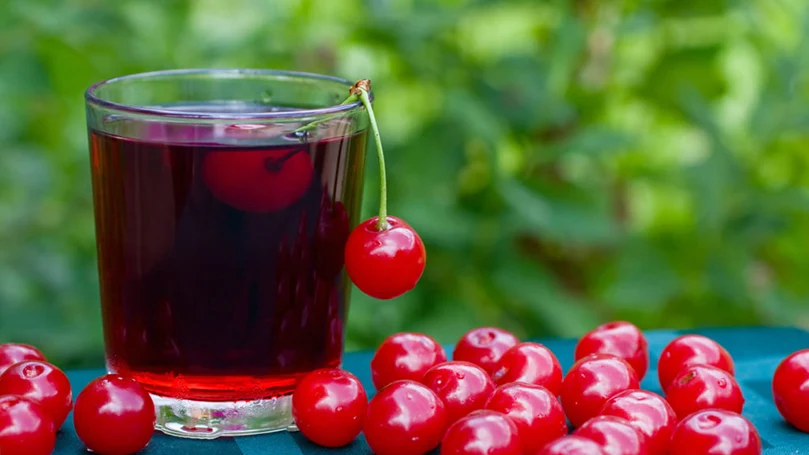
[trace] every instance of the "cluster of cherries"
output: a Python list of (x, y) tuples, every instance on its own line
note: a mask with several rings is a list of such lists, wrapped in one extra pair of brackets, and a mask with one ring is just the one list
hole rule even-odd
[(89, 383), (76, 398), (74, 406), (71, 384), (63, 371), (48, 362), (43, 354), (31, 345), (8, 343), (0, 345), (0, 455), (49, 455), (54, 451), (56, 437), (71, 410), (74, 414), (74, 423), (77, 435), (89, 449), (101, 455), (125, 455), (135, 453), (147, 445), (153, 434), (156, 417), (154, 405), (150, 396), (134, 379), (116, 375), (105, 375)]
[[(575, 363), (564, 376), (556, 355), (541, 343), (523, 342), (504, 330), (487, 327), (472, 330), (459, 339), (450, 362), (441, 346), (429, 336), (417, 333), (398, 333), (381, 343), (370, 364), (376, 394), (369, 402), (361, 382), (351, 373), (338, 369), (320, 369), (304, 377), (293, 394), (292, 411), (297, 427), (310, 441), (328, 448), (350, 444), (361, 432), (376, 455), (420, 455), (440, 447), (441, 455), (680, 455), (705, 453), (731, 455), (760, 455), (763, 446), (755, 426), (741, 414), (745, 400), (734, 376), (734, 363), (729, 353), (715, 341), (700, 335), (683, 335), (671, 341), (660, 355), (657, 372), (664, 396), (640, 388), (639, 381), (646, 375), (650, 358), (646, 339), (637, 327), (627, 322), (612, 322), (595, 328), (580, 339), (575, 350)], [(793, 353), (778, 366), (773, 381), (774, 402), (785, 419), (800, 430), (809, 433), (809, 349)]]

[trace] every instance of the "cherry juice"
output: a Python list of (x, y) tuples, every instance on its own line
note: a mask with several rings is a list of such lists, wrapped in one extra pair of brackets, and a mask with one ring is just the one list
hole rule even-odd
[[(158, 128), (149, 140), (133, 140), (95, 131), (90, 132), (92, 171), (102, 305), (109, 370), (132, 375), (151, 392), (162, 396), (203, 401), (251, 400), (290, 394), (300, 376), (319, 367), (337, 367), (341, 361), (346, 310), (350, 285), (343, 269), (343, 249), (351, 226), (357, 225), (360, 207), (366, 138), (364, 132), (348, 135), (266, 135), (267, 126), (233, 125), (215, 131), (186, 126)], [(224, 142), (216, 138), (231, 133), (249, 140)], [(257, 130), (271, 139), (252, 140)]]

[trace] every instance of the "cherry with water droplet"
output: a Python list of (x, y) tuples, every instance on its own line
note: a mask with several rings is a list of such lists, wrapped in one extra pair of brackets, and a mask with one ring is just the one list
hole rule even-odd
[(432, 390), (443, 400), (447, 413), (447, 424), (450, 425), (472, 412), (483, 408), (487, 400), (495, 389), (494, 383), (485, 371), (472, 363), (460, 361), (453, 361), (438, 364), (429, 369), (425, 374), (421, 382)]
[(678, 337), (667, 344), (661, 353), (658, 364), (658, 375), (662, 391), (666, 391), (669, 385), (682, 370), (692, 365), (708, 365), (722, 369), (733, 375), (734, 371), (734, 363), (729, 353), (716, 341), (701, 335), (690, 334)]
[(15, 395), (27, 398), (39, 404), (49, 416), (57, 431), (62, 426), (73, 406), (71, 385), (64, 372), (52, 364), (37, 360), (32, 360), (14, 364), (0, 376), (0, 395)]
[(751, 422), (739, 414), (731, 411), (718, 409), (709, 409), (693, 413), (678, 423), (672, 435), (669, 451), (669, 455), (719, 454), (728, 455), (762, 455), (762, 446), (760, 436)]
[(523, 382), (543, 386), (556, 395), (559, 394), (563, 376), (561, 366), (555, 355), (546, 347), (538, 343), (526, 342), (516, 345), (505, 352), (499, 361), (492, 375), (494, 382), (500, 385), (512, 382)]
[(497, 366), (497, 363), (506, 351), (519, 343), (518, 338), (509, 332), (495, 327), (480, 327), (469, 331), (462, 336), (454, 348), (453, 359), (471, 362), (483, 368), (487, 373), (492, 374)]
[(648, 342), (640, 329), (633, 324), (623, 321), (615, 321), (597, 327), (580, 338), (575, 348), (574, 359), (578, 360), (590, 354), (611, 354), (624, 359), (635, 369), (639, 380), (643, 379), (647, 371), (649, 361)]
[(742, 412), (744, 401), (741, 389), (732, 375), (726, 371), (715, 367), (704, 365), (696, 365), (685, 369), (675, 378), (666, 391), (666, 398), (678, 417), (682, 419), (694, 412), (705, 409), (723, 409), (738, 413)]

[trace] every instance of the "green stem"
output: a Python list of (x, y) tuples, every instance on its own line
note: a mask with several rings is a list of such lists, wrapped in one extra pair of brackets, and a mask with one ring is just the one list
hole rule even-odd
[(379, 230), (386, 230), (389, 226), (387, 219), (387, 197), (386, 174), (386, 169), (383, 150), (379, 131), (368, 93), (364, 88), (358, 88), (360, 98), (368, 113), (374, 136), (377, 152), (380, 169), (380, 201), (379, 216), (377, 226)]
[[(311, 122), (300, 127), (293, 131), (296, 132), (301, 132), (310, 130), (314, 128), (320, 124), (324, 122), (332, 119), (339, 116), (344, 115), (343, 113), (338, 113), (336, 114), (332, 114)], [(342, 103), (341, 101), (340, 105), (350, 104), (355, 102), (358, 100), (358, 96), (352, 92)]]

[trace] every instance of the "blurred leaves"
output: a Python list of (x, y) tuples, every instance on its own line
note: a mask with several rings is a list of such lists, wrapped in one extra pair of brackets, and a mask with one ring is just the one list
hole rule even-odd
[[(349, 79), (372, 78), (389, 163), (391, 210), (419, 229), (428, 247), (428, 269), (417, 290), (393, 302), (377, 302), (354, 291), (347, 345), (352, 349), (369, 348), (395, 330), (423, 330), (448, 343), (473, 325), (496, 324), (522, 335), (576, 335), (605, 319), (628, 318), (645, 327), (744, 324), (809, 324), (807, 235), (809, 220), (809, 6), (804, 0), (660, 0), (653, 2), (431, 0), (281, 0), (191, 1), (5, 0), (0, 9), (0, 181), (0, 339), (37, 342), (56, 359), (71, 365), (100, 363), (102, 359), (92, 211), (82, 91), (97, 80), (134, 72), (183, 67), (265, 67), (335, 74)], [(377, 202), (377, 172), (368, 168), (364, 215), (370, 215)]]

